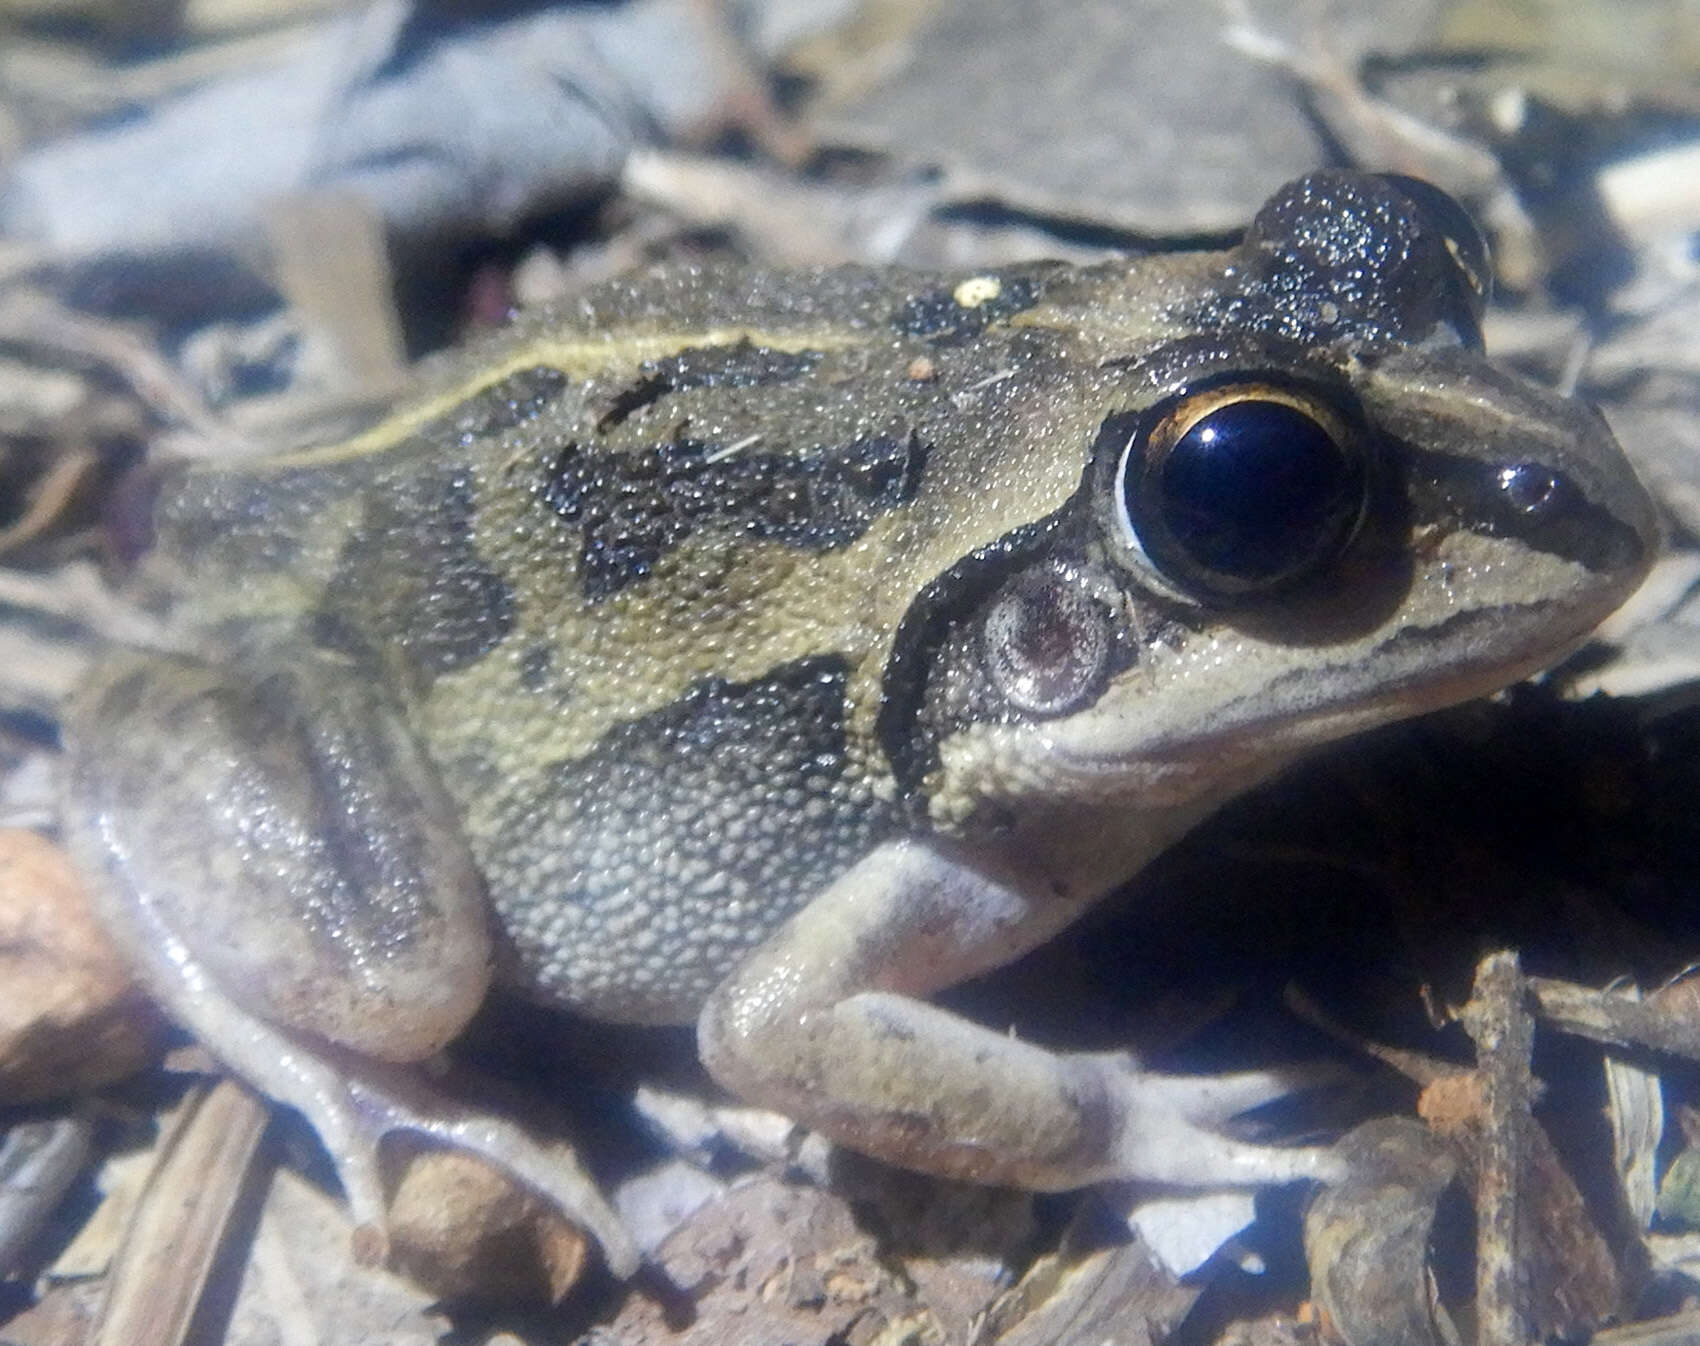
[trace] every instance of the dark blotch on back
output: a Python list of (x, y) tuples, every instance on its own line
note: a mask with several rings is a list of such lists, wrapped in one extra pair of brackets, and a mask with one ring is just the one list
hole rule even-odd
[(315, 618), (315, 636), (322, 645), (353, 652), (393, 645), (404, 649), (417, 669), (428, 674), (446, 673), (470, 663), (498, 645), (513, 627), (513, 594), (501, 576), (484, 565), (473, 541), (474, 492), (466, 470), (449, 469), (407, 478), (369, 492), (361, 521), (343, 550), (324, 606)]
[(830, 551), (859, 539), (877, 516), (912, 498), (925, 466), (926, 445), (914, 434), (907, 437), (873, 437), (803, 455), (746, 450), (716, 458), (712, 446), (685, 438), (628, 453), (598, 453), (568, 442), (550, 468), (541, 494), (545, 504), (578, 533), (581, 586), (588, 599), (601, 600), (645, 578), (666, 554), (700, 531), (744, 535), (812, 552)]
[(792, 352), (757, 346), (747, 339), (728, 346), (688, 348), (666, 358), (643, 363), (638, 381), (619, 393), (597, 422), (597, 430), (604, 433), (623, 422), (634, 413), (672, 393), (691, 388), (750, 387), (789, 381), (810, 372), (822, 357), (819, 351)]

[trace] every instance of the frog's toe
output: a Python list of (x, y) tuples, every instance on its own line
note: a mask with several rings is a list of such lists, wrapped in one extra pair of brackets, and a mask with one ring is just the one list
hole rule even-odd
[(1342, 1073), (1335, 1067), (1319, 1063), (1262, 1070), (1206, 1075), (1168, 1075), (1138, 1072), (1142, 1088), (1150, 1087), (1154, 1100), (1171, 1101), (1174, 1108), (1199, 1125), (1220, 1125), (1236, 1115), (1339, 1079)]
[(385, 1139), (402, 1133), (483, 1159), (560, 1212), (595, 1239), (611, 1272), (625, 1279), (637, 1271), (641, 1256), (627, 1229), (567, 1145), (540, 1143), (516, 1125), (487, 1112), (454, 1104), (398, 1072), (393, 1079), (364, 1075), (344, 1080), (345, 1098), (350, 1106), (341, 1126), (326, 1126), (322, 1118), (315, 1118), (345, 1186), (356, 1223), (382, 1234), (386, 1215), (378, 1152)]
[(343, 1187), (356, 1232), (356, 1249), (363, 1261), (380, 1264), (389, 1258), (388, 1186), (382, 1152), (387, 1141), (396, 1136), (415, 1136), (434, 1146), (467, 1153), (484, 1160), (555, 1209), (596, 1241), (611, 1272), (625, 1279), (637, 1271), (641, 1256), (627, 1229), (567, 1144), (541, 1142), (506, 1120), (438, 1094), (406, 1068), (346, 1060), (332, 1062), (308, 1052), (270, 1026), (251, 1022), (243, 1035), (220, 1040), (227, 1054), (236, 1058), (242, 1075), (307, 1118), (327, 1151)]
[(1121, 1094), (1121, 1124), (1117, 1147), (1122, 1172), (1130, 1178), (1190, 1186), (1262, 1186), (1301, 1180), (1333, 1181), (1343, 1175), (1343, 1163), (1328, 1148), (1263, 1145), (1234, 1139), (1217, 1129), (1229, 1118), (1318, 1082), (1321, 1073), (1311, 1068), (1248, 1072), (1214, 1076), (1159, 1075), (1126, 1063), (1112, 1075), (1114, 1089)]

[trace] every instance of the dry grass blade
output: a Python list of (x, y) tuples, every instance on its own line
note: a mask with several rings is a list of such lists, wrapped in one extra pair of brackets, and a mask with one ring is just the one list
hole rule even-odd
[(331, 335), (339, 378), (347, 386), (378, 397), (393, 396), (403, 386), (407, 363), (405, 341), (392, 298), (394, 283), (381, 219), (373, 207), (352, 195), (322, 194), (293, 196), (280, 201), (267, 220), (280, 287), (303, 317), (304, 324)]
[(268, 1122), (267, 1108), (241, 1087), (224, 1080), (211, 1090), (172, 1141), (134, 1214), (108, 1278), (108, 1294), (90, 1341), (92, 1346), (175, 1346), (185, 1340), (250, 1168), (250, 1160)]
[(1593, 1335), (1590, 1339), (1594, 1346), (1689, 1346), (1700, 1339), (1700, 1310), (1690, 1310), (1663, 1318), (1604, 1330)]
[(51, 350), (113, 369), (154, 412), (169, 423), (184, 426), (211, 444), (226, 444), (233, 434), (151, 342), (118, 323), (75, 312), (39, 290), (19, 286), (0, 296), (0, 339), (38, 350)]
[(0, 556), (44, 535), (64, 514), (98, 465), (96, 456), (85, 448), (77, 448), (55, 461), (32, 490), (22, 513), (13, 524), (0, 528)]

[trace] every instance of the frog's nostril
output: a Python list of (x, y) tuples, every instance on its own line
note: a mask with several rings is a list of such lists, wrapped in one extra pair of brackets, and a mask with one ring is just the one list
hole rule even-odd
[(1535, 463), (1523, 463), (1501, 469), (1497, 475), (1497, 485), (1511, 507), (1523, 514), (1532, 515), (1561, 504), (1566, 493), (1566, 484), (1548, 470)]

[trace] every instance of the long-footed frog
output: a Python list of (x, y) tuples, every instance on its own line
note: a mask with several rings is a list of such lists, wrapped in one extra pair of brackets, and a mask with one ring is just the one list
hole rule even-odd
[(434, 1099), (408, 1068), (452, 1040), (493, 984), (604, 1021), (696, 1024), (703, 1061), (725, 1086), (870, 1154), (932, 1173), (1056, 1190), (1118, 1177), (1252, 1184), (1326, 1172), (1322, 1152), (1237, 1144), (1216, 1123), (1270, 1091), (1269, 1078), (1173, 1079), (1119, 1054), (1058, 1054), (963, 1020), (924, 998), (1044, 941), (1216, 805), (1324, 740), (1499, 688), (1568, 652), (1639, 583), (1654, 544), (1651, 505), (1597, 413), (1490, 367), (1479, 336), (1485, 258), (1467, 219), (1435, 189), (1403, 179), (1325, 171), (1283, 187), (1234, 249), (948, 276), (859, 267), (807, 272), (681, 267), (644, 271), (529, 319), (453, 367), (400, 413), (349, 441), (254, 462), (182, 468), (164, 486), (147, 586), (175, 621), (176, 647), (108, 656), (66, 710), (68, 832), (102, 888), (105, 915), (162, 1001), (238, 1073), (314, 1121), (362, 1221), (382, 1224), (378, 1140), (409, 1128), (484, 1153), (592, 1229), (617, 1271), (634, 1266), (633, 1247), (589, 1183), (510, 1126)]

